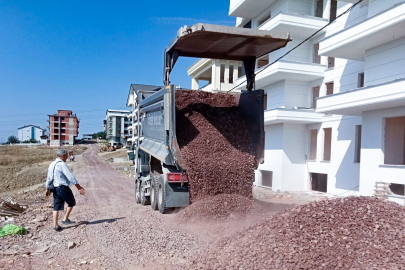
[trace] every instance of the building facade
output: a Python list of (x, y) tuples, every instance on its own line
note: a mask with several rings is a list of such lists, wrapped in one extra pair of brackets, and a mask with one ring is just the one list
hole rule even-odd
[(106, 111), (106, 118), (104, 122), (104, 127), (106, 135), (108, 142), (112, 145), (126, 145), (128, 138), (132, 137), (132, 130), (128, 129), (131, 124), (129, 117), (130, 111), (128, 110), (114, 110), (110, 109)]
[(72, 146), (75, 142), (75, 140), (79, 133), (78, 131), (79, 125), (79, 121), (76, 115), (71, 112), (73, 111), (67, 110), (58, 110), (57, 114), (48, 115), (49, 119), (47, 120), (49, 123), (49, 136), (50, 146), (59, 146), (67, 144)]
[(242, 63), (238, 61), (219, 60), (205, 59), (200, 59), (187, 70), (188, 75), (192, 77), (192, 81), (191, 90), (201, 90), (211, 92), (215, 92), (228, 91), (232, 89), (234, 85), (234, 81), (242, 75)]
[[(358, 0), (272, 0), (268, 1), (252, 0), (230, 0), (229, 15), (236, 17), (236, 27), (254, 28), (278, 32), (289, 32), (292, 40), (286, 47), (257, 59), (257, 71), (263, 69), (256, 77), (256, 89), (264, 89), (266, 94), (265, 111), (265, 144), (264, 161), (256, 172), (255, 184), (281, 191), (316, 191), (339, 195), (373, 195), (376, 182), (390, 183), (391, 192), (388, 199), (404, 203), (405, 133), (405, 101), (402, 86), (405, 81), (405, 57), (405, 32), (401, 30), (405, 19), (405, 3), (398, 0), (365, 0), (336, 20)], [(245, 85), (243, 76), (235, 80), (234, 85), (242, 84), (238, 89), (243, 90)], [(270, 66), (265, 66), (273, 62), (303, 41), (304, 43)], [(330, 22), (331, 24), (314, 36), (308, 38)]]
[(40, 142), (41, 140), (41, 136), (45, 135), (46, 131), (46, 130), (34, 125), (28, 125), (18, 128), (18, 140), (21, 142), (33, 140)]

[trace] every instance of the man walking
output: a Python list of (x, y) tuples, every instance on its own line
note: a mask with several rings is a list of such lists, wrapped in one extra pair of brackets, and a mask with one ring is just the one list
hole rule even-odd
[(74, 196), (69, 186), (71, 184), (75, 185), (81, 195), (85, 195), (85, 189), (82, 187), (80, 185), (69, 169), (65, 163), (68, 157), (68, 152), (64, 149), (57, 149), (57, 158), (50, 165), (48, 169), (48, 173), (46, 183), (46, 197), (50, 196), (51, 191), (50, 189), (51, 183), (55, 187), (53, 193), (54, 203), (53, 220), (54, 230), (58, 232), (64, 229), (58, 225), (58, 211), (63, 211), (65, 202), (66, 202), (68, 206), (66, 212), (62, 221), (63, 224), (71, 224), (75, 223), (68, 218), (72, 210), (76, 203)]

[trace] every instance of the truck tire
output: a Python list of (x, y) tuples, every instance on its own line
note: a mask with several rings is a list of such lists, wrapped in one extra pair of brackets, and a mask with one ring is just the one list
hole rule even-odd
[(135, 180), (135, 200), (137, 204), (140, 204), (141, 203), (140, 196), (140, 188), (139, 181), (141, 180)]
[(140, 191), (140, 196), (141, 204), (144, 205), (149, 205), (150, 203), (150, 196), (145, 196), (144, 189), (144, 187), (146, 183), (146, 181), (142, 181)]
[(160, 213), (163, 214), (167, 213), (168, 208), (166, 208), (166, 198), (165, 185), (164, 181), (160, 178), (159, 177), (157, 189), (158, 208)]
[(151, 186), (150, 194), (151, 208), (154, 210), (158, 210), (158, 204), (157, 191), (157, 187), (156, 189), (158, 182), (159, 176), (154, 176), (152, 177)]

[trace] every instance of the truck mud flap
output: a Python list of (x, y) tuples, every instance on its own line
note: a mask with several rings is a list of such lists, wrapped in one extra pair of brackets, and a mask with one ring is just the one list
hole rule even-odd
[(187, 184), (183, 184), (183, 186), (182, 187), (180, 183), (167, 183), (166, 181), (166, 207), (182, 207), (189, 206), (190, 204), (189, 193), (189, 189)]
[(249, 132), (251, 139), (254, 153), (257, 161), (259, 161), (261, 157), (264, 150), (264, 90), (256, 90), (254, 91), (244, 91), (240, 94), (239, 99), (239, 111), (242, 117)]

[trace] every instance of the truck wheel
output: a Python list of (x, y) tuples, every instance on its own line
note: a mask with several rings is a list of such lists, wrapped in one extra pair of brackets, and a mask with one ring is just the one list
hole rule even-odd
[(144, 187), (146, 183), (146, 181), (142, 181), (142, 182), (140, 190), (140, 194), (141, 204), (144, 205), (149, 205), (150, 203), (150, 196), (145, 196)]
[(140, 196), (140, 187), (139, 180), (135, 180), (135, 200), (137, 204), (140, 204), (141, 203)]
[(153, 176), (152, 178), (151, 185), (150, 196), (151, 206), (153, 210), (158, 210), (158, 205), (157, 200), (158, 202), (157, 195), (157, 185), (159, 177), (160, 176)]
[(163, 214), (167, 213), (168, 208), (166, 208), (166, 196), (165, 187), (164, 183), (162, 179), (159, 179), (158, 184), (157, 192), (158, 204), (158, 208), (160, 213)]

